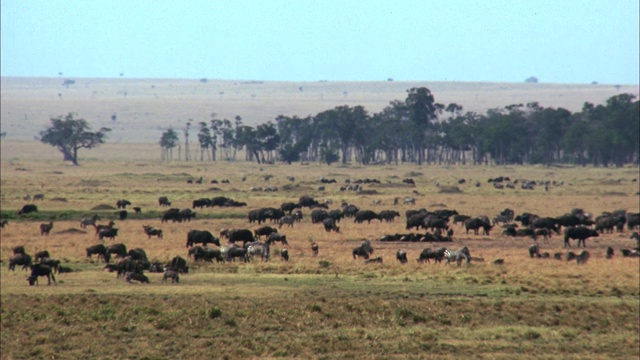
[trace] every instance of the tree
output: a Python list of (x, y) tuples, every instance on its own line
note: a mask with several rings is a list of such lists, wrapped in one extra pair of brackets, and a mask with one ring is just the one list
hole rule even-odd
[(73, 113), (67, 115), (54, 118), (50, 118), (52, 126), (40, 132), (40, 142), (54, 146), (64, 155), (64, 161), (71, 161), (74, 165), (78, 166), (78, 150), (82, 148), (90, 149), (96, 147), (105, 142), (107, 132), (112, 130), (104, 127), (96, 132), (91, 132), (87, 121), (83, 119), (77, 119), (77, 114)]
[(159, 143), (162, 149), (162, 160), (172, 160), (173, 156), (172, 155), (172, 149), (177, 146), (179, 141), (177, 133), (171, 128), (170, 128), (163, 133)]

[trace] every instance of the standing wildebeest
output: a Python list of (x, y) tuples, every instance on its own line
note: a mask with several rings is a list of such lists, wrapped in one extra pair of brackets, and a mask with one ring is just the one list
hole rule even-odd
[(50, 258), (50, 255), (48, 251), (46, 250), (42, 250), (44, 251), (40, 251), (36, 252), (34, 259), (35, 262), (38, 262), (45, 258)]
[(606, 257), (607, 259), (611, 259), (614, 255), (614, 249), (611, 247), (607, 247), (606, 252)]
[(322, 209), (316, 209), (312, 211), (310, 216), (311, 216), (312, 223), (319, 223), (326, 219), (328, 216), (328, 212)]
[(465, 221), (469, 219), (471, 219), (471, 217), (467, 215), (454, 215), (453, 220), (453, 224), (456, 225), (460, 223), (460, 224), (464, 224)]
[(323, 224), (325, 231), (330, 232), (332, 231), (339, 232), (339, 228), (336, 224), (336, 220), (332, 218), (327, 218), (323, 220)]
[(376, 220), (381, 220), (378, 214), (371, 210), (361, 210), (356, 213), (354, 217), (354, 222), (357, 223), (362, 223), (366, 221), (370, 224), (371, 220), (378, 219)]
[(57, 283), (51, 267), (46, 265), (40, 264), (35, 264), (31, 266), (31, 274), (28, 278), (29, 284), (32, 286), (39, 283), (38, 282), (37, 278), (45, 275), (48, 279), (48, 284), (50, 286), (52, 278), (54, 283)]
[(188, 250), (190, 251), (187, 253), (196, 261), (202, 260), (208, 262), (212, 262), (214, 258), (218, 262), (216, 263), (224, 262), (222, 255), (220, 250), (207, 247), (196, 246)]
[(627, 229), (630, 230), (640, 227), (640, 213), (628, 213), (627, 216)]
[(491, 230), (492, 226), (487, 222), (479, 218), (473, 218), (465, 221), (464, 225), (465, 223), (466, 232), (468, 235), (469, 230), (473, 230), (475, 235), (478, 235), (478, 230), (482, 227), (485, 234), (485, 235), (489, 235), (489, 231)]
[(116, 228), (108, 228), (110, 229), (106, 229), (99, 231), (98, 236), (100, 240), (103, 240), (105, 237), (110, 239), (113, 240), (118, 234), (118, 229)]
[(120, 258), (125, 258), (128, 254), (127, 249), (125, 244), (121, 243), (111, 245), (107, 248), (107, 252), (110, 254), (114, 254)]
[(113, 228), (113, 226), (116, 224), (112, 221), (109, 221), (109, 223), (105, 225), (106, 224), (94, 224), (96, 230), (96, 234), (97, 236), (100, 232), (101, 231)]
[(405, 250), (399, 249), (398, 249), (396, 253), (396, 260), (403, 264), (407, 263), (407, 254)]
[(282, 249), (280, 253), (281, 257), (281, 260), (287, 262), (289, 261), (289, 254), (288, 249), (284, 248), (285, 249)]
[(126, 209), (126, 206), (131, 205), (131, 202), (127, 200), (123, 199), (119, 199), (121, 200), (117, 200), (116, 204), (118, 209)]
[(162, 196), (158, 198), (159, 207), (160, 206), (171, 206), (171, 202), (169, 201), (168, 197), (164, 196)]
[(312, 252), (313, 256), (318, 256), (319, 252), (319, 247), (317, 243), (313, 242), (311, 245)]
[(544, 228), (553, 231), (557, 234), (561, 234), (560, 233), (558, 226), (557, 227), (559, 221), (557, 219), (549, 217), (543, 217), (545, 218), (540, 218), (536, 219), (533, 221), (531, 226), (535, 229)]
[(116, 215), (118, 215), (120, 220), (126, 220), (128, 216), (128, 214), (127, 210), (121, 210), (116, 212)]
[(175, 283), (179, 283), (179, 273), (173, 270), (166, 270), (163, 275), (162, 282), (165, 283), (166, 283), (169, 278), (172, 280), (172, 284)]
[(290, 215), (291, 215), (293, 210), (301, 207), (301, 206), (302, 205), (291, 202), (284, 202), (286, 203), (282, 203), (280, 207), (282, 211), (287, 213)]
[(98, 255), (98, 260), (103, 257), (104, 262), (107, 263), (110, 261), (110, 254), (107, 249), (103, 244), (97, 244), (86, 248), (86, 253), (88, 258), (91, 260), (91, 256), (95, 254)]
[(32, 259), (30, 255), (23, 253), (18, 253), (11, 257), (9, 261), (9, 270), (11, 270), (15, 271), (15, 266), (17, 265), (21, 265), (25, 271), (27, 269), (32, 265)]
[(80, 222), (81, 229), (82, 228), (86, 228), (86, 226), (91, 225), (95, 226), (97, 220), (100, 220), (100, 218), (98, 214), (94, 214), (93, 216), (89, 217), (83, 217)]
[(424, 211), (425, 212), (420, 212), (409, 214), (411, 213), (407, 212), (407, 220), (406, 229), (409, 230), (414, 227), (417, 229), (424, 226), (424, 219), (428, 216), (428, 212)]
[(254, 242), (255, 240), (253, 234), (250, 230), (246, 229), (234, 229), (230, 230), (225, 230), (221, 231), (221, 236), (227, 237), (229, 242), (234, 243), (237, 241), (243, 241), (243, 246), (250, 242)]
[(550, 241), (548, 240), (551, 235), (551, 233), (549, 229), (545, 228), (538, 228), (534, 230), (534, 237), (533, 235), (534, 241), (537, 241), (537, 237), (539, 236), (543, 236), (544, 242), (547, 243)]
[(27, 204), (22, 207), (21, 210), (18, 211), (18, 215), (21, 215), (30, 213), (34, 212), (38, 212), (38, 208), (36, 205), (32, 204)]
[(598, 237), (599, 233), (595, 230), (584, 227), (569, 227), (564, 229), (564, 247), (571, 247), (569, 239), (578, 239), (578, 247), (580, 247), (580, 243), (582, 243), (583, 247), (586, 247), (586, 239), (590, 237)]
[(399, 217), (400, 215), (398, 211), (390, 210), (384, 210), (379, 213), (379, 218), (384, 221), (387, 222), (394, 222), (395, 218), (395, 217)]
[(267, 237), (272, 233), (277, 233), (277, 229), (274, 228), (270, 226), (264, 226), (254, 230), (255, 237), (259, 239), (263, 236), (267, 236)]
[(246, 248), (236, 247), (238, 246), (232, 246), (234, 247), (230, 247), (227, 251), (227, 258), (235, 262), (235, 258), (241, 258), (245, 263), (250, 261), (249, 260), (248, 254)]
[(281, 242), (283, 246), (284, 245), (288, 245), (288, 242), (285, 234), (275, 233), (271, 233), (268, 237), (266, 243), (270, 245), (271, 244), (274, 242)]
[(352, 254), (354, 259), (355, 259), (360, 256), (365, 258), (363, 259), (368, 259), (371, 254), (373, 254), (374, 251), (369, 241), (365, 240), (357, 247), (353, 249)]
[(53, 227), (53, 222), (48, 222), (50, 223), (44, 223), (40, 224), (40, 234), (43, 235), (49, 235), (49, 234)]
[(446, 248), (442, 247), (434, 251), (429, 248), (424, 249), (420, 254), (418, 259), (416, 260), (421, 263), (427, 262), (430, 262), (430, 259), (434, 259), (435, 262), (441, 262), (444, 257)]
[(537, 244), (533, 244), (528, 248), (529, 252), (530, 258), (536, 257), (540, 257), (539, 248), (538, 244), (536, 243)]
[(164, 211), (161, 216), (161, 222), (167, 222), (170, 220), (175, 223), (176, 221), (181, 222), (182, 222), (182, 218), (180, 213), (180, 209), (175, 208), (171, 208), (171, 209)]
[(196, 217), (196, 212), (194, 212), (190, 209), (189, 208), (186, 208), (179, 210), (179, 217), (183, 220), (181, 221), (186, 221), (190, 222), (192, 218), (195, 219)]
[(40, 201), (44, 200), (45, 196), (44, 194), (36, 194), (33, 196), (33, 200), (36, 201), (40, 200)]
[(163, 238), (163, 231), (160, 229), (158, 229), (148, 225), (143, 225), (143, 229), (145, 233), (146, 235), (147, 233), (149, 240), (152, 236), (156, 236), (161, 239)]
[(205, 230), (189, 230), (187, 237), (186, 247), (190, 247), (198, 243), (202, 243), (202, 246), (207, 246), (208, 243), (212, 243), (220, 247), (220, 242), (218, 238), (214, 237), (209, 231)]

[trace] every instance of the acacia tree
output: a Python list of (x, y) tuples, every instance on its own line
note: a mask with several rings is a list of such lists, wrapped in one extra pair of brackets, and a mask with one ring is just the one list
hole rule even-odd
[(77, 113), (68, 113), (70, 114), (49, 119), (52, 123), (50, 127), (40, 132), (40, 142), (51, 145), (57, 148), (64, 156), (64, 161), (71, 161), (74, 165), (78, 166), (78, 150), (82, 148), (90, 149), (96, 147), (105, 142), (107, 132), (112, 130), (105, 127), (96, 132), (89, 131), (90, 127), (86, 120), (77, 118)]
[(162, 149), (161, 159), (166, 160), (172, 160), (173, 158), (172, 149), (178, 145), (178, 134), (171, 127), (163, 133), (159, 143)]

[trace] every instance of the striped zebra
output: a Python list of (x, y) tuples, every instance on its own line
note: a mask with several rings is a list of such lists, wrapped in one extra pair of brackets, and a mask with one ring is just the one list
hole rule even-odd
[(249, 257), (252, 258), (255, 256), (260, 256), (263, 261), (268, 261), (270, 256), (270, 247), (268, 243), (252, 242), (253, 243), (248, 243), (246, 248)]
[(462, 250), (456, 251), (452, 251), (448, 249), (445, 249), (444, 256), (446, 260), (445, 266), (446, 265), (450, 263), (450, 262), (455, 261), (459, 267), (464, 259), (466, 263), (469, 263), (471, 259), (470, 253), (467, 247), (466, 246), (461, 249)]

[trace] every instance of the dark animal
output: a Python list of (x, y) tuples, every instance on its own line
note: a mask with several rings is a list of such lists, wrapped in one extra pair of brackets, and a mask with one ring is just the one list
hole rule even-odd
[(45, 196), (44, 194), (36, 194), (33, 196), (33, 200), (36, 201), (40, 200), (40, 201), (44, 200)]
[(159, 207), (160, 206), (171, 206), (171, 202), (169, 201), (168, 197), (164, 196), (162, 196), (158, 198)]
[(632, 230), (640, 227), (640, 213), (628, 213), (627, 216), (627, 228), (628, 230)]
[(588, 260), (590, 258), (590, 254), (588, 251), (584, 250), (576, 257), (576, 260), (577, 264), (585, 264)]
[(149, 239), (153, 236), (157, 236), (157, 237), (162, 239), (163, 237), (163, 231), (160, 229), (153, 228), (152, 226), (147, 225), (143, 225), (143, 229), (145, 233), (146, 234), (147, 234)]
[(254, 234), (256, 238), (260, 239), (262, 236), (266, 236), (267, 238), (270, 234), (274, 233), (277, 233), (277, 229), (274, 228), (270, 226), (264, 226), (254, 230)]
[(177, 272), (173, 270), (166, 270), (163, 275), (162, 282), (165, 283), (167, 282), (167, 279), (171, 279), (172, 283), (179, 283), (179, 279), (180, 279), (178, 272)]
[(540, 218), (536, 219), (533, 221), (531, 226), (535, 229), (544, 228), (550, 230), (548, 231), (553, 231), (557, 234), (561, 233), (560, 232), (559, 229), (557, 225), (558, 224), (558, 220), (554, 218), (548, 217), (543, 217), (545, 218)]
[(242, 248), (234, 246), (228, 249), (227, 254), (228, 259), (235, 261), (235, 258), (239, 258), (243, 259), (244, 262), (249, 262), (248, 254), (246, 248)]
[(383, 258), (381, 256), (377, 256), (379, 257), (369, 259), (365, 259), (364, 263), (366, 264), (375, 263), (383, 263)]
[(125, 279), (127, 283), (131, 283), (134, 281), (136, 281), (140, 283), (150, 283), (148, 277), (141, 273), (127, 272), (125, 275)]
[(21, 246), (15, 246), (12, 250), (14, 255), (21, 254), (26, 254), (25, 249), (23, 245), (19, 245)]
[(189, 255), (193, 257), (194, 261), (203, 260), (207, 262), (211, 262), (215, 259), (217, 263), (224, 262), (224, 259), (220, 250), (207, 247), (197, 246), (189, 250)]
[(98, 235), (100, 231), (109, 229), (114, 228), (112, 227), (116, 224), (112, 221), (111, 221), (107, 224), (94, 224), (94, 225), (96, 229), (96, 235)]
[(167, 222), (170, 220), (175, 223), (176, 221), (178, 222), (182, 222), (182, 218), (180, 214), (180, 209), (175, 208), (171, 208), (171, 209), (164, 211), (161, 216), (161, 222)]
[(289, 254), (288, 249), (284, 248), (286, 249), (282, 249), (280, 253), (281, 256), (281, 260), (287, 262), (289, 261)]
[(538, 244), (533, 244), (529, 247), (528, 251), (529, 251), (530, 258), (539, 257), (540, 257), (539, 247)]
[(9, 222), (5, 219), (6, 220), (2, 220), (0, 223), (0, 228), (4, 228), (8, 223)]
[(328, 216), (328, 215), (327, 211), (320, 209), (316, 209), (311, 212), (311, 219), (313, 224), (323, 222)]
[(400, 216), (400, 214), (398, 211), (390, 210), (384, 210), (379, 213), (379, 217), (381, 221), (390, 222), (394, 222), (395, 218)]
[(192, 208), (199, 208), (210, 207), (212, 206), (211, 201), (210, 199), (206, 198), (201, 198), (203, 199), (194, 200), (192, 203)]
[(115, 238), (118, 234), (118, 229), (116, 228), (108, 228), (110, 229), (105, 229), (100, 231), (98, 234), (99, 239), (102, 240), (105, 238), (110, 238), (108, 239), (114, 240)]
[(614, 249), (611, 247), (607, 247), (606, 252), (606, 257), (607, 259), (611, 259), (614, 255)]
[[(414, 227), (417, 229), (424, 226), (424, 220), (428, 214), (426, 211), (424, 212), (420, 212), (407, 216), (407, 220), (406, 229), (408, 230)], [(409, 215), (408, 211), (406, 215)]]
[(329, 232), (334, 231), (338, 233), (339, 233), (340, 228), (336, 225), (336, 220), (332, 218), (327, 218), (323, 220), (323, 224), (325, 231)]
[(196, 212), (194, 212), (190, 209), (187, 208), (179, 210), (179, 216), (182, 221), (186, 221), (190, 222), (193, 217), (194, 220), (196, 216)]
[(551, 235), (551, 233), (549, 229), (545, 228), (539, 228), (534, 230), (534, 240), (537, 241), (537, 237), (542, 235), (545, 242), (546, 243), (550, 242), (548, 240)]
[(119, 216), (120, 221), (121, 220), (126, 220), (128, 216), (128, 212), (126, 210), (122, 210), (115, 213)]
[(136, 214), (140, 214), (141, 212), (141, 207), (133, 207), (134, 211)]
[(318, 256), (319, 251), (319, 247), (317, 243), (313, 242), (311, 245), (312, 252), (313, 256)]
[(60, 260), (53, 259), (46, 257), (48, 258), (43, 258), (41, 262), (39, 263), (50, 267), (53, 269), (54, 273), (58, 273), (60, 265)]
[(292, 228), (295, 221), (295, 220), (293, 216), (288, 215), (282, 217), (279, 222), (279, 227), (281, 228), (285, 225), (287, 225)]
[(50, 258), (50, 255), (48, 251), (46, 250), (42, 250), (44, 251), (40, 251), (36, 252), (34, 259), (34, 260), (36, 263), (40, 261), (45, 258)]
[(234, 243), (238, 241), (243, 241), (243, 246), (250, 242), (254, 242), (255, 240), (253, 234), (250, 230), (246, 229), (236, 229), (232, 230), (226, 230), (224, 234), (221, 232), (221, 236), (225, 236), (228, 238), (229, 242)]
[(573, 252), (569, 251), (567, 254), (567, 261), (570, 261), (576, 258), (578, 256)]
[(282, 203), (280, 207), (282, 211), (287, 213), (290, 215), (291, 215), (293, 210), (301, 207), (301, 206), (302, 205), (291, 202), (284, 202), (286, 203)]
[(469, 219), (471, 219), (471, 217), (466, 215), (454, 215), (453, 218), (453, 224), (456, 225), (460, 223), (460, 224), (464, 224), (465, 221)]
[(116, 204), (118, 209), (126, 209), (126, 206), (131, 205), (131, 202), (127, 200), (123, 199), (119, 200), (117, 200)]
[(590, 237), (598, 237), (599, 233), (595, 230), (584, 227), (567, 227), (564, 231), (564, 247), (571, 247), (569, 239), (578, 239), (578, 248), (582, 242), (583, 247), (586, 247), (586, 239)]
[(91, 225), (95, 226), (97, 220), (100, 220), (100, 217), (96, 214), (95, 214), (91, 217), (86, 217), (82, 218), (80, 224), (81, 228), (86, 228), (86, 226)]
[(187, 265), (187, 263), (185, 259), (179, 256), (175, 256), (170, 262), (168, 266), (172, 269), (181, 273), (188, 273), (189, 269)]
[(443, 247), (434, 251), (429, 248), (424, 249), (420, 254), (418, 259), (416, 260), (421, 263), (427, 262), (430, 262), (430, 259), (432, 259), (436, 262), (440, 262), (444, 259), (445, 255), (445, 250), (447, 249)]
[(128, 256), (126, 245), (122, 243), (116, 243), (118, 244), (109, 245), (111, 246), (107, 247), (107, 252), (110, 254), (115, 254), (117, 257), (122, 258)]
[(370, 256), (374, 251), (370, 244), (369, 240), (365, 240), (357, 247), (352, 250), (352, 254), (354, 259), (358, 257), (364, 257), (364, 259), (369, 259)]
[(405, 250), (399, 249), (398, 249), (396, 253), (396, 260), (403, 264), (407, 263), (407, 254)]
[(40, 224), (40, 234), (43, 235), (49, 235), (49, 234), (53, 227), (53, 222), (48, 222), (50, 223), (44, 223)]
[(283, 246), (284, 245), (288, 245), (287, 239), (285, 234), (275, 233), (271, 233), (268, 237), (266, 243), (270, 245), (271, 244), (274, 242), (281, 242)]
[(46, 265), (40, 264), (35, 264), (31, 266), (31, 274), (28, 278), (29, 284), (32, 286), (38, 284), (38, 277), (47, 277), (48, 281), (48, 285), (51, 285), (51, 279), (56, 284), (56, 280), (51, 267)]
[(32, 265), (32, 259), (30, 255), (23, 253), (18, 253), (11, 257), (9, 261), (9, 270), (15, 271), (15, 266), (17, 265), (21, 265), (25, 271), (27, 269)]
[(38, 208), (36, 205), (32, 204), (27, 204), (22, 207), (21, 210), (18, 211), (18, 215), (29, 214), (29, 213), (38, 212)]
[(469, 219), (464, 223), (465, 225), (467, 235), (469, 231), (469, 230), (473, 230), (475, 235), (478, 235), (478, 231), (481, 227), (483, 230), (485, 235), (489, 235), (489, 232), (492, 228), (492, 224), (491, 226), (488, 222), (483, 220), (479, 218), (471, 218), (473, 219)]
[(88, 258), (91, 260), (92, 255), (98, 255), (98, 261), (101, 257), (103, 259), (106, 264), (110, 261), (110, 255), (108, 252), (106, 247), (102, 244), (97, 244), (86, 248), (86, 253)]
[(187, 237), (186, 247), (190, 247), (198, 243), (202, 244), (202, 246), (207, 246), (208, 243), (212, 243), (220, 247), (220, 242), (218, 238), (214, 237), (209, 231), (205, 230), (189, 230)]
[(354, 217), (354, 222), (357, 223), (362, 223), (366, 220), (369, 224), (373, 220), (381, 220), (378, 214), (371, 210), (361, 210), (356, 213)]

